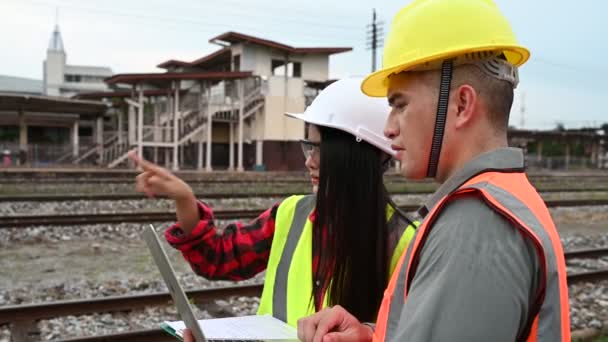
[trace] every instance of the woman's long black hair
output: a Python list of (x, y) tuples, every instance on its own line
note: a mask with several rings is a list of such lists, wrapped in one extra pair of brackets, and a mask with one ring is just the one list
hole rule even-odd
[[(340, 305), (363, 322), (374, 322), (388, 279), (387, 225), (386, 208), (389, 198), (383, 182), (383, 159), (388, 157), (377, 148), (363, 141), (357, 142), (354, 136), (336, 129), (318, 126), (321, 136), (319, 181), (316, 204), (316, 215), (313, 225), (313, 247), (320, 251), (318, 266), (314, 275), (314, 281), (331, 278), (327, 292), (330, 305)], [(313, 286), (313, 296), (318, 295), (324, 286)], [(321, 233), (327, 228), (327, 234)]]

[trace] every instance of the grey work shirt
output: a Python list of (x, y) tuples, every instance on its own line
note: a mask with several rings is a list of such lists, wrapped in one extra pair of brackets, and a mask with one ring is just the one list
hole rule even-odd
[[(402, 309), (399, 323), (393, 341), (419, 342), (444, 341), (514, 341), (522, 339), (530, 314), (530, 309), (539, 285), (541, 270), (534, 245), (527, 239), (505, 218), (493, 210), (477, 195), (466, 195), (452, 200), (444, 206), (430, 230), (420, 252), (419, 263), (409, 289), (407, 301)], [(421, 209), (420, 213), (423, 217), (446, 195), (452, 192), (468, 180), (486, 170), (505, 171), (520, 171), (524, 168), (522, 152), (518, 149), (506, 148), (483, 154), (470, 162), (456, 174), (446, 181)]]

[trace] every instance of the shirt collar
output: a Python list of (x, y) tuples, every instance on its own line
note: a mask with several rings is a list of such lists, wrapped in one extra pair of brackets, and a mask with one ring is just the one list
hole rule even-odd
[(442, 198), (456, 190), (463, 184), (472, 178), (484, 172), (492, 171), (503, 172), (523, 172), (525, 168), (523, 151), (518, 148), (500, 148), (480, 155), (468, 162), (459, 170), (444, 182), (424, 204), (417, 212), (423, 218), (435, 207)]

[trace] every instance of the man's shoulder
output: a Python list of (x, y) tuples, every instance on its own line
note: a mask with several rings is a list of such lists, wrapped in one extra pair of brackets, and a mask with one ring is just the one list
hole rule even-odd
[(435, 245), (449, 245), (453, 253), (460, 251), (466, 251), (472, 248), (477, 249), (480, 253), (484, 251), (493, 254), (504, 254), (499, 251), (504, 251), (506, 255), (518, 251), (530, 258), (536, 258), (534, 250), (534, 244), (522, 234), (517, 226), (505, 216), (492, 208), (480, 195), (472, 194), (458, 196), (448, 201), (437, 215), (430, 228), (427, 243)]

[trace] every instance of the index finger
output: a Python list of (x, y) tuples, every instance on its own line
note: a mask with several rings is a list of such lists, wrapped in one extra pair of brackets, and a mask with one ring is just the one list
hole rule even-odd
[(167, 172), (161, 167), (138, 156), (136, 150), (132, 150), (128, 152), (128, 158), (131, 160), (144, 171), (150, 171), (159, 175), (166, 176), (167, 176)]

